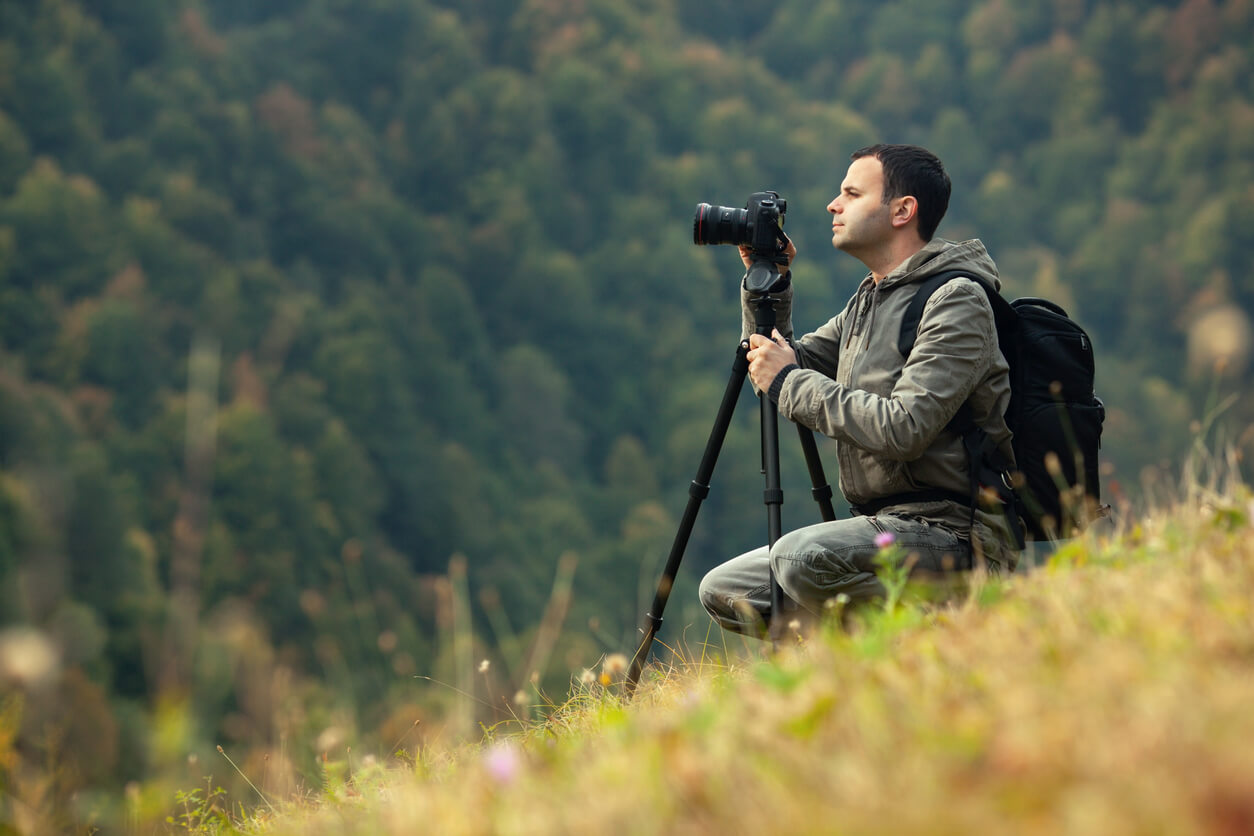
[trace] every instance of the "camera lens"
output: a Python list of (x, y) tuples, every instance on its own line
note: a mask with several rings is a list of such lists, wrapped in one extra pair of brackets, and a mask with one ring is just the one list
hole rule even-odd
[(701, 203), (696, 208), (693, 224), (693, 236), (694, 244), (707, 245), (732, 244), (736, 245), (750, 242), (748, 210)]

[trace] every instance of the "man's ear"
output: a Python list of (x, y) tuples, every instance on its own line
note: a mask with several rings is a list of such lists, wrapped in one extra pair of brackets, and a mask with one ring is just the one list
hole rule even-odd
[(908, 195), (892, 200), (891, 219), (892, 225), (896, 228), (904, 227), (918, 217), (918, 202), (915, 197)]

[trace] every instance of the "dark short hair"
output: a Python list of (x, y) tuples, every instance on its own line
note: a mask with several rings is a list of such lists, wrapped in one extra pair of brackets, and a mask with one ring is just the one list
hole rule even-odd
[(951, 191), (951, 181), (938, 157), (926, 149), (916, 145), (876, 144), (852, 152), (851, 161), (870, 156), (878, 159), (883, 167), (884, 183), (882, 199), (884, 203), (901, 196), (914, 196), (918, 202), (919, 232), (924, 241), (930, 241), (947, 209)]

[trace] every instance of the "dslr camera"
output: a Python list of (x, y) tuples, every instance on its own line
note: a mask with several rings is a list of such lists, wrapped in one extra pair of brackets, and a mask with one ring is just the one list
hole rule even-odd
[(744, 209), (739, 209), (702, 203), (697, 206), (693, 223), (693, 242), (698, 245), (716, 245), (721, 244), (748, 245), (753, 252), (754, 258), (778, 262), (787, 244), (781, 229), (788, 203), (774, 190), (751, 193)]

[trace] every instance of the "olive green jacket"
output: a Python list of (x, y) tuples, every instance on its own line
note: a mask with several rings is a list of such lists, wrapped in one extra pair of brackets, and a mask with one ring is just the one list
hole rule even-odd
[[(923, 310), (915, 345), (907, 359), (897, 351), (901, 322), (919, 281), (948, 269), (965, 269), (999, 287), (997, 268), (980, 241), (952, 242), (935, 239), (876, 284), (868, 274), (842, 312), (813, 332), (792, 340), (792, 287), (773, 297), (778, 331), (794, 345), (800, 367), (786, 376), (779, 394), (779, 414), (836, 440), (840, 488), (847, 500), (856, 505), (890, 496), (937, 488), (964, 494), (970, 493), (967, 455), (960, 436), (945, 427), (961, 405), (970, 400), (974, 419), (1012, 462), (1011, 433), (1003, 417), (1010, 398), (1009, 369), (999, 349), (992, 310), (984, 291), (972, 280), (957, 278), (938, 288)], [(890, 506), (882, 511), (917, 516), (970, 538), (971, 509), (955, 502), (939, 501)], [(974, 540), (988, 559), (1013, 568), (1017, 557), (1000, 516), (979, 511)], [(743, 338), (754, 330), (753, 311), (744, 292)]]

